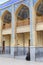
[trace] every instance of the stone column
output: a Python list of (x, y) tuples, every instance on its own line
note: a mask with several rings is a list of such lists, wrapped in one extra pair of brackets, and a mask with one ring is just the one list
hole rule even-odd
[(15, 30), (16, 24), (14, 11), (14, 5), (12, 5), (12, 22), (11, 20), (12, 29), (11, 40), (11, 54), (14, 58), (14, 53), (15, 49), (14, 48), (15, 43), (16, 39), (15, 41), (16, 31)]
[(35, 61), (35, 51), (36, 39), (36, 25), (35, 27), (36, 21), (36, 15), (35, 10), (33, 4), (33, 0), (30, 0), (30, 59), (31, 61)]
[(1, 15), (0, 18), (0, 51), (2, 51), (2, 26)]

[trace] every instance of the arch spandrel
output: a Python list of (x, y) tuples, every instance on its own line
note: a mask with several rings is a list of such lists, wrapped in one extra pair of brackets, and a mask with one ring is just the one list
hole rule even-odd
[(5, 8), (1, 10), (1, 15), (7, 10), (10, 12), (12, 12), (12, 6)]
[(17, 10), (22, 4), (27, 6), (29, 9), (30, 5), (29, 0), (24, 0), (26, 1), (23, 1), (14, 5), (16, 7), (14, 8), (16, 13)]

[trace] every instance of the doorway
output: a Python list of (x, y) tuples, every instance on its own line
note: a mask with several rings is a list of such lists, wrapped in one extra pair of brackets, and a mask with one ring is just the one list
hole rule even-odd
[(30, 54), (30, 38), (29, 34), (25, 33), (26, 34), (23, 33), (21, 34), (17, 34), (17, 39), (16, 37), (17, 41), (16, 39), (17, 42), (15, 54), (15, 56), (26, 56), (29, 51)]
[(6, 53), (5, 52), (5, 41), (3, 41), (2, 48), (2, 54)]

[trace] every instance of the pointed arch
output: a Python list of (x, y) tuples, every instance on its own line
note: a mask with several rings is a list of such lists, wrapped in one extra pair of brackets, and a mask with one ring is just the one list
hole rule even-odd
[(21, 8), (25, 6), (29, 9), (29, 7), (27, 5), (23, 4), (22, 4), (16, 9), (15, 14), (16, 15), (17, 15), (21, 9)]
[(37, 0), (36, 5), (35, 3), (34, 7), (36, 10), (42, 0)]
[(34, 5), (34, 9), (37, 10), (37, 9), (40, 4), (42, 0), (37, 0), (36, 4)]
[(8, 20), (8, 22), (11, 22), (11, 13), (7, 10), (5, 10), (2, 15), (2, 17), (1, 17), (3, 22)]
[[(42, 9), (42, 4), (41, 4), (42, 0), (38, 0), (34, 7), (35, 9), (36, 14), (38, 14), (39, 16), (42, 15), (41, 9)], [(40, 11), (37, 10), (40, 9)], [(41, 6), (41, 8), (40, 7)], [(41, 12), (41, 13), (40, 12)], [(40, 13), (40, 14), (39, 13)]]

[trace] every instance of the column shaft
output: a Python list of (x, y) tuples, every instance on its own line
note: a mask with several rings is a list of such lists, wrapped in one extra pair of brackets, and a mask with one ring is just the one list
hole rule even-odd
[(2, 24), (1, 15), (0, 18), (0, 51), (2, 51)]
[(14, 50), (15, 42), (15, 37), (16, 33), (15, 29), (16, 25), (15, 17), (14, 10), (14, 5), (12, 5), (12, 21), (11, 26), (12, 24), (12, 29), (11, 40), (11, 55), (15, 56), (14, 55), (14, 54), (15, 48)]
[(36, 21), (36, 17), (34, 8), (33, 4), (33, 0), (31, 0), (30, 3), (30, 60), (35, 61), (35, 51), (36, 39), (36, 26), (35, 25)]

